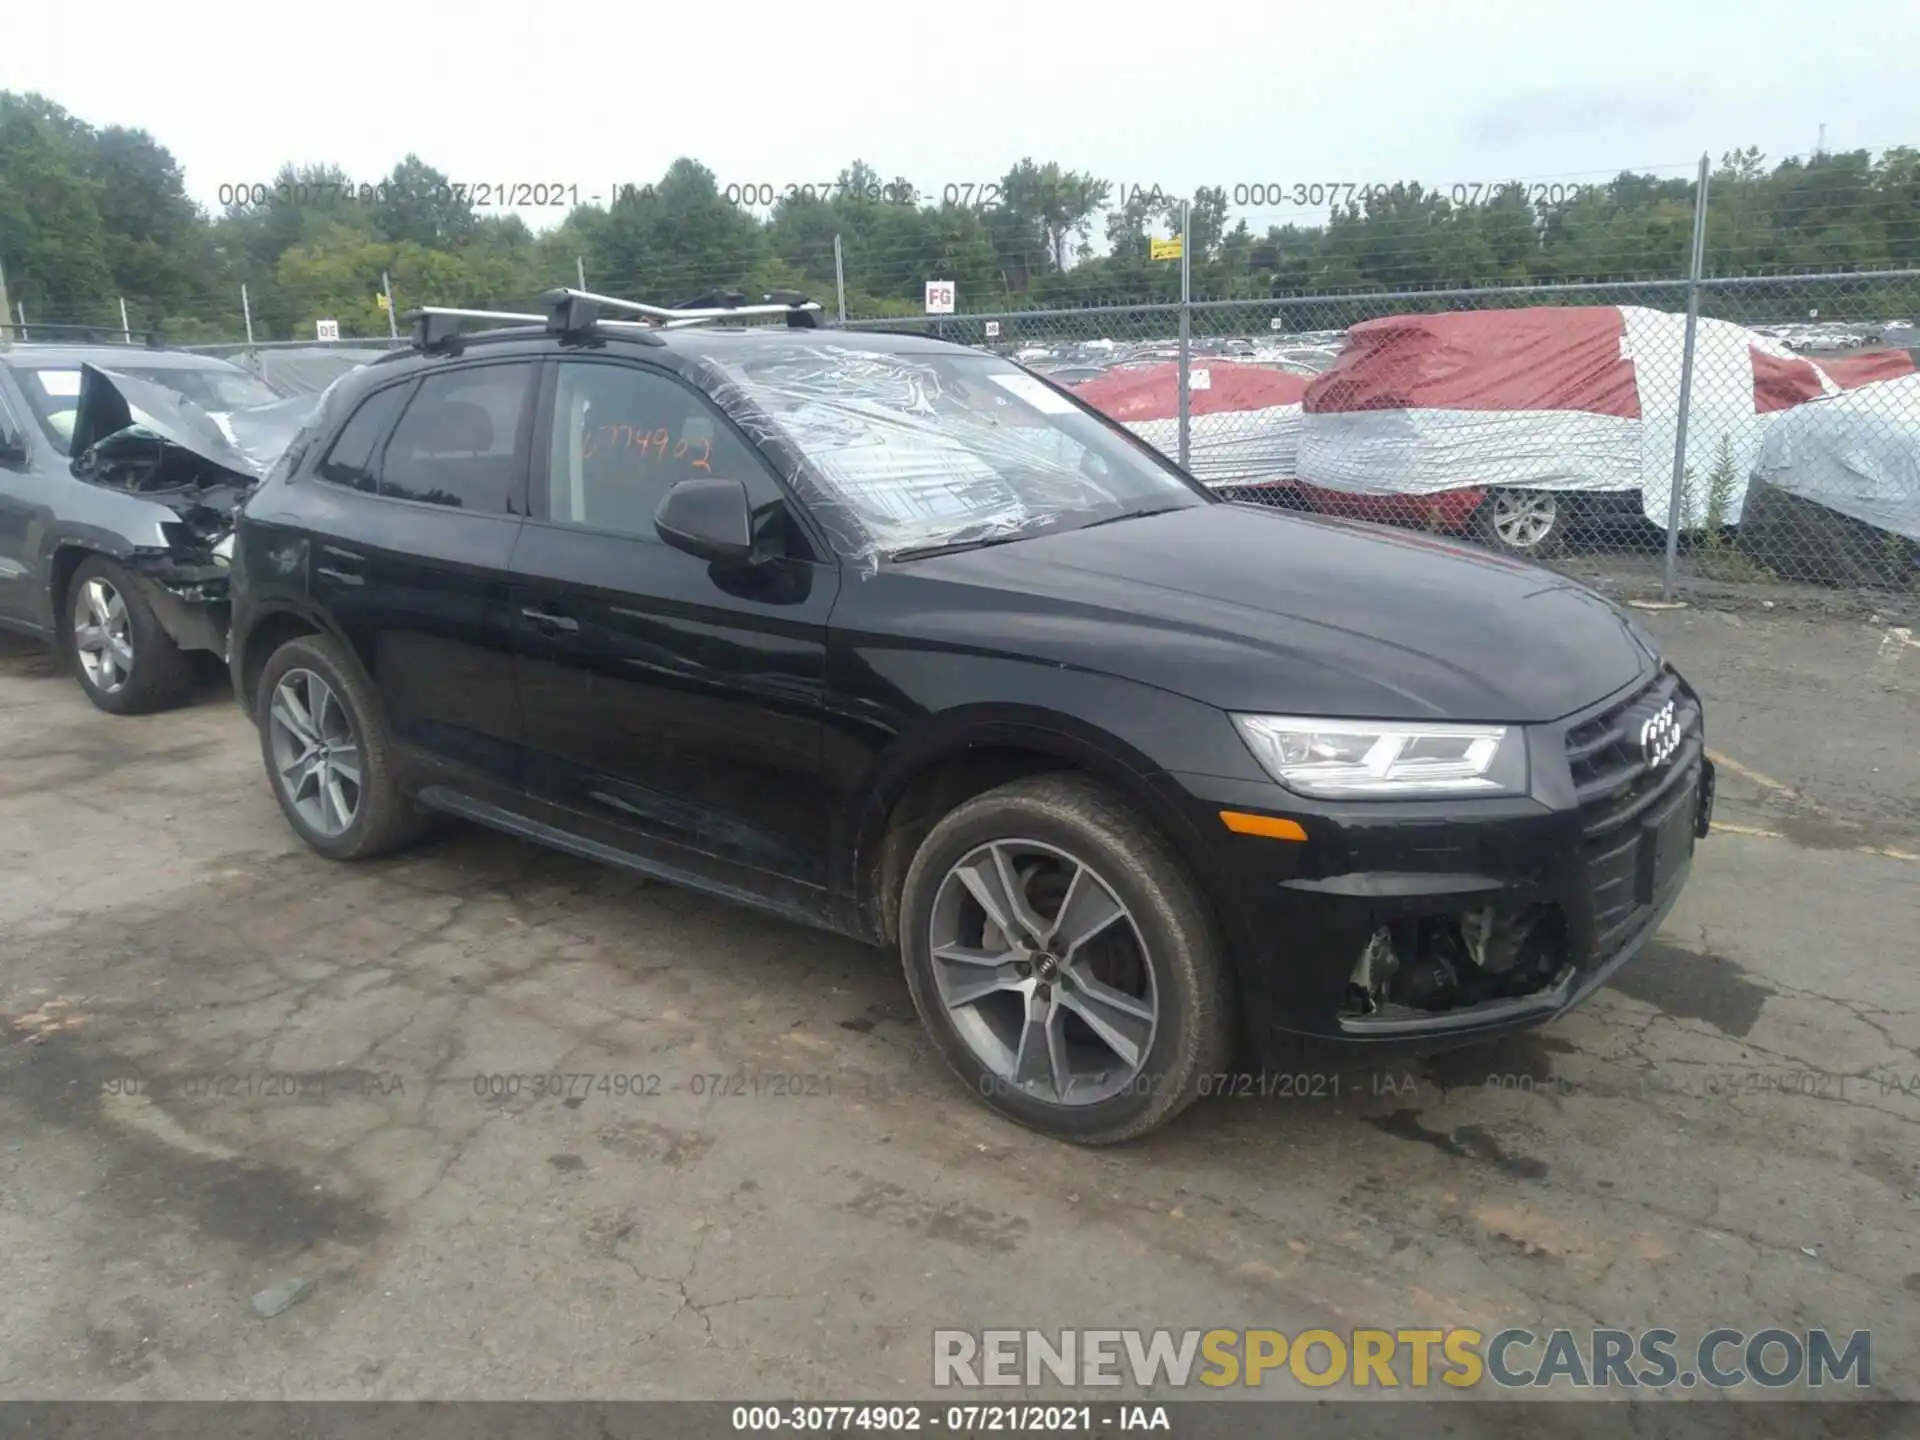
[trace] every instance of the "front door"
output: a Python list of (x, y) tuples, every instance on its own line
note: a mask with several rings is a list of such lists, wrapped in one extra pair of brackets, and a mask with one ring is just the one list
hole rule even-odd
[[(826, 799), (820, 773), (827, 621), (839, 584), (838, 567), (820, 557), (796, 522), (792, 503), (759, 454), (698, 391), (665, 372), (627, 361), (567, 358), (551, 364), (545, 426), (534, 456), (533, 511), (513, 556), (513, 598), (530, 787), (559, 809), (561, 825), (722, 887), (739, 887), (811, 912), (826, 905)], [(768, 560), (746, 572), (728, 573), (664, 544), (652, 526), (655, 508), (674, 482), (699, 476), (737, 478), (748, 486)]]

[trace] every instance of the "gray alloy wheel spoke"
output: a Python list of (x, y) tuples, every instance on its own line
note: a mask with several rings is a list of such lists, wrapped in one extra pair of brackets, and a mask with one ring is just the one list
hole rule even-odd
[(1108, 1048), (1131, 1069), (1137, 1069), (1151, 1038), (1155, 1017), (1152, 1007), (1076, 970), (1072, 974), (1073, 984), (1059, 989), (1061, 1004), (1081, 1017)]
[(943, 996), (949, 1010), (973, 1005), (988, 996), (1020, 988), (1022, 981), (1014, 966), (1015, 954), (1011, 949), (988, 950), (954, 944), (937, 947), (932, 951), (936, 966), (944, 971)]
[(1066, 1058), (1061, 1013), (1054, 999), (1041, 993), (1045, 987), (1034, 987), (1026, 997), (1025, 1015), (1011, 1077), (1015, 1084), (1028, 1089), (1047, 1088), (1055, 1099), (1064, 1099), (1072, 1086), (1072, 1076)]
[(1127, 915), (1125, 909), (1088, 868), (1081, 864), (1076, 870), (1053, 926), (1048, 944), (1068, 962), (1088, 942)]
[(309, 827), (328, 839), (342, 834), (355, 822), (362, 792), (361, 753), (344, 705), (326, 682), (311, 670), (291, 670), (277, 683), (268, 711), (274, 774), (289, 804)]
[(1551, 529), (1557, 515), (1557, 502), (1552, 496), (1537, 494), (1503, 494), (1495, 499), (1495, 528), (1508, 543), (1518, 548), (1529, 548), (1539, 543)]
[(1009, 838), (982, 843), (951, 866), (936, 891), (928, 935), (933, 985), (949, 1022), (974, 1059), (1002, 1083), (1034, 1099), (1075, 1107), (1099, 1103), (1120, 1093), (1138, 1074), (1152, 1050), (1158, 1015), (1157, 981), (1140, 927), (1112, 887), (1084, 860), (1046, 842)]
[(331, 758), (331, 767), (335, 775), (349, 782), (357, 789), (361, 782), (360, 760), (358, 746), (350, 740), (333, 746)]

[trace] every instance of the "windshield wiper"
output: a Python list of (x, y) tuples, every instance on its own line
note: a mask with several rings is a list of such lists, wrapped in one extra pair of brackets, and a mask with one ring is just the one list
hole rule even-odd
[(1127, 520), (1162, 514), (1189, 507), (1176, 505), (1170, 506), (1135, 509), (1089, 522), (1077, 528), (1082, 530)]
[(1018, 531), (977, 539), (956, 541), (910, 548), (889, 553), (888, 559), (895, 562), (911, 560), (980, 549), (1029, 538), (1035, 534), (1049, 532)]

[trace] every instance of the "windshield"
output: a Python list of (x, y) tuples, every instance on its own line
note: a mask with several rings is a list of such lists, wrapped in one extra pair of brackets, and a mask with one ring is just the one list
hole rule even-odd
[(1047, 533), (1126, 515), (1209, 503), (1165, 460), (1018, 367), (994, 355), (868, 351), (844, 342), (784, 346), (716, 363), (810, 465), (829, 509), (849, 523), (834, 527), (854, 558), (871, 562), (939, 548)]
[[(172, 389), (209, 412), (222, 412), (275, 403), (282, 398), (258, 379), (236, 368), (117, 365), (103, 368)], [(44, 430), (62, 453), (68, 452), (80, 393), (81, 371), (78, 366), (18, 366), (15, 370), (29, 404)]]

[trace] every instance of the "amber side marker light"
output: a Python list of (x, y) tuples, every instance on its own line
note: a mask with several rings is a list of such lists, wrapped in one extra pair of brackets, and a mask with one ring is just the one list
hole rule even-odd
[(1227, 828), (1236, 833), (1293, 841), (1304, 841), (1308, 838), (1303, 828), (1296, 822), (1289, 819), (1228, 810), (1222, 810), (1220, 815)]

